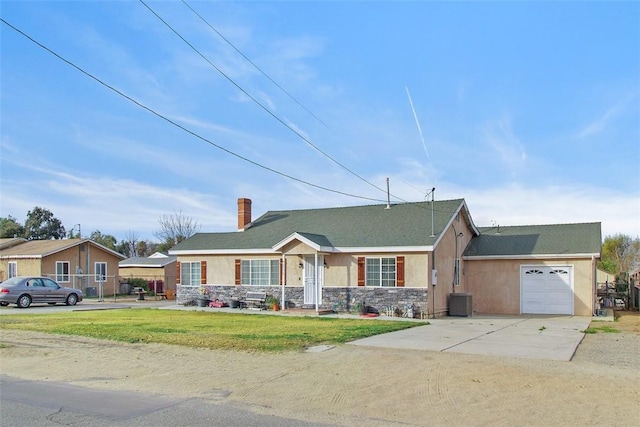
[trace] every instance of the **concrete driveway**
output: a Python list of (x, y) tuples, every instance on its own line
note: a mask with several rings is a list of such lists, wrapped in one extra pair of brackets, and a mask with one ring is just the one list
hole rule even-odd
[(430, 325), (417, 327), (358, 340), (351, 342), (352, 345), (458, 353), (524, 358), (570, 361), (584, 336), (583, 331), (588, 327), (592, 319), (588, 317), (564, 316), (523, 315), (521, 316), (496, 316), (450, 317), (439, 319), (429, 319)]

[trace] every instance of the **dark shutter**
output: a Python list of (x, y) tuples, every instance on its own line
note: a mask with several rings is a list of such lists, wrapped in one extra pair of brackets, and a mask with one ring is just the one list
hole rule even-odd
[(363, 257), (358, 257), (357, 262), (357, 275), (358, 273), (357, 284), (359, 286), (365, 286), (365, 258)]
[(240, 259), (236, 259), (235, 262), (235, 283), (236, 285), (240, 285), (241, 283), (241, 261)]
[(206, 261), (201, 261), (201, 284), (203, 284), (203, 285), (207, 283), (206, 265)]
[(284, 271), (285, 265), (286, 265), (283, 259), (281, 257), (279, 264), (280, 267), (279, 272), (279, 281), (280, 285), (283, 285)]
[(396, 286), (399, 287), (404, 287), (405, 283), (405, 279), (404, 256), (398, 256), (396, 260), (396, 273), (397, 281)]
[(181, 266), (180, 262), (177, 261), (176, 264), (176, 282), (177, 284), (181, 284)]

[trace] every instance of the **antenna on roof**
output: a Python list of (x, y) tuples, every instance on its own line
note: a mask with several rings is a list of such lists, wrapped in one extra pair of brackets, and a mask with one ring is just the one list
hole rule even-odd
[(391, 208), (390, 203), (390, 196), (389, 183), (389, 179), (387, 176), (386, 180), (387, 188), (387, 204), (385, 209), (389, 209)]
[(500, 234), (500, 225), (494, 220), (492, 220), (492, 225), (497, 228), (496, 234)]
[(435, 237), (434, 226), (434, 199), (435, 187), (433, 187), (425, 196), (425, 200), (429, 195), (430, 193), (431, 197), (431, 236), (429, 237)]

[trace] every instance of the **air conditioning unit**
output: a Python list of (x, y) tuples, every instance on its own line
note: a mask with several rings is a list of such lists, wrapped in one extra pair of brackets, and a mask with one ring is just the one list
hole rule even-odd
[(449, 316), (459, 316), (468, 317), (472, 316), (472, 295), (467, 293), (451, 293), (449, 297)]

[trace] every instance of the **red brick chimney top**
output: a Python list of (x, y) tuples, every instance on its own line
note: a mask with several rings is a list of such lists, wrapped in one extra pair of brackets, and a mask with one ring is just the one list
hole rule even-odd
[(238, 231), (244, 231), (247, 225), (251, 223), (252, 219), (251, 205), (252, 203), (251, 199), (245, 198), (239, 198), (237, 202), (238, 204)]

